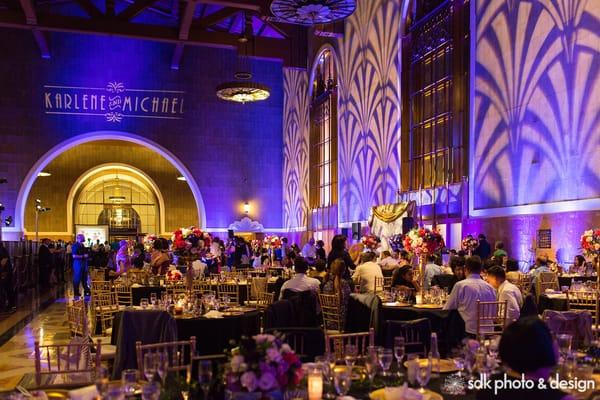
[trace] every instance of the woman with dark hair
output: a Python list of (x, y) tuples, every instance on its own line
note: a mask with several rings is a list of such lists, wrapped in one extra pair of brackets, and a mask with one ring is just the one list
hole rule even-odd
[(414, 298), (414, 294), (420, 290), (420, 286), (418, 282), (414, 279), (414, 272), (412, 267), (408, 265), (397, 268), (394, 272), (392, 276), (392, 286), (406, 293), (410, 293), (411, 297)]
[(514, 259), (511, 258), (506, 260), (506, 279), (511, 282), (514, 283), (518, 281), (519, 281), (520, 275), (518, 262)]
[(352, 291), (351, 285), (344, 277), (346, 274), (346, 266), (344, 260), (338, 258), (331, 263), (330, 269), (325, 277), (322, 292), (325, 294), (337, 294), (340, 298), (342, 322), (345, 325), (345, 320), (348, 300)]
[(506, 388), (495, 391), (488, 389), (479, 391), (476, 396), (477, 400), (498, 399), (514, 400), (519, 399), (562, 400), (573, 399), (570, 395), (557, 389), (552, 388), (548, 380), (558, 361), (558, 350), (553, 340), (550, 330), (542, 320), (536, 316), (522, 318), (505, 328), (499, 344), (499, 355), (507, 372), (506, 376), (498, 374), (491, 377), (491, 388), (495, 387), (494, 380), (500, 380), (517, 383), (523, 378), (533, 384), (533, 389), (512, 389)]
[(327, 258), (327, 265), (329, 270), (334, 260), (340, 258), (344, 261), (346, 268), (344, 277), (348, 279), (350, 275), (349, 269), (353, 270), (355, 267), (355, 265), (348, 253), (346, 249), (347, 239), (346, 235), (340, 235), (338, 234), (333, 237), (331, 246), (332, 248)]
[(316, 255), (317, 259), (322, 259), (320, 260), (326, 261), (327, 259), (326, 253), (324, 248), (325, 246), (323, 240), (318, 240), (316, 243)]
[(574, 259), (574, 262), (572, 266), (569, 271), (571, 273), (581, 274), (585, 274), (586, 270), (586, 263), (585, 258), (581, 255), (576, 255)]
[(168, 243), (166, 239), (162, 238), (158, 238), (158, 239), (154, 241), (151, 256), (150, 266), (153, 274), (156, 275), (162, 275), (166, 274), (170, 264), (170, 259), (166, 252), (168, 248)]

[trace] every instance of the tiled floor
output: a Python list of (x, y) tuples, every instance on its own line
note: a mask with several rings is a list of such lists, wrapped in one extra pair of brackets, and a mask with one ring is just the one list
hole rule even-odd
[[(51, 305), (46, 309), (33, 317), (33, 319), (7, 342), (0, 347), (0, 390), (6, 390), (14, 388), (17, 385), (24, 374), (34, 372), (34, 344), (35, 340), (39, 340), (42, 344), (49, 344), (57, 342), (63, 343), (69, 340), (69, 331), (66, 318), (66, 308), (64, 300), (59, 300)], [(31, 308), (35, 308), (35, 300)], [(22, 310), (17, 313), (24, 313)], [(9, 322), (4, 322), (5, 326)]]

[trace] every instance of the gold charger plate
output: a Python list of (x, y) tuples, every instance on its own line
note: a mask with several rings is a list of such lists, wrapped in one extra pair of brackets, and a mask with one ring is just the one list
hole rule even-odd
[[(364, 367), (358, 366), (354, 366), (352, 369), (351, 379), (354, 381), (360, 380), (364, 380), (366, 377), (365, 371)], [(334, 367), (334, 371), (338, 371), (343, 368), (347, 368), (346, 367), (342, 365), (337, 365), (339, 366)]]
[(412, 306), (416, 308), (427, 309), (442, 309), (443, 307), (442, 305), (432, 304), (416, 304)]
[(408, 307), (412, 305), (410, 303), (396, 302), (386, 302), (382, 304), (385, 307)]
[[(423, 395), (423, 400), (443, 400), (443, 397), (438, 393), (425, 388), (425, 392)], [(384, 388), (373, 391), (369, 394), (369, 398), (372, 400), (386, 400), (385, 392)]]
[[(440, 372), (443, 373), (447, 373), (459, 371), (455, 364), (453, 360), (449, 359), (440, 359), (439, 366)], [(419, 363), (423, 364), (426, 362), (424, 359), (419, 359)], [(405, 361), (403, 365), (407, 368), (408, 368), (408, 361)]]
[(221, 313), (225, 316), (239, 316), (244, 314), (243, 312), (239, 311), (224, 311)]
[(43, 391), (46, 395), (48, 399), (57, 399), (55, 400), (64, 399), (69, 399), (69, 391), (67, 390), (55, 389), (47, 389)]

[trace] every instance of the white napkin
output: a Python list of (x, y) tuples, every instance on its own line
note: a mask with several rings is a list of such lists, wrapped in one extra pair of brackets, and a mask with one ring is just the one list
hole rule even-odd
[(69, 391), (69, 398), (72, 400), (94, 400), (98, 395), (98, 393), (95, 385), (92, 385)]
[(223, 313), (220, 312), (215, 310), (212, 310), (203, 315), (206, 318), (223, 318)]
[(385, 395), (385, 400), (421, 400), (425, 397), (422, 394), (415, 390), (408, 387), (405, 382), (404, 385), (400, 387), (387, 387), (384, 389)]

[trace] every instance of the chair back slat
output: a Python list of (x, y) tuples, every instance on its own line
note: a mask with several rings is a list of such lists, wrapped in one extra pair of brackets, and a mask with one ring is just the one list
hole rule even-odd
[(360, 356), (365, 355), (369, 346), (375, 346), (374, 337), (374, 329), (370, 328), (368, 332), (349, 333), (337, 334), (326, 334), (325, 339), (325, 349), (326, 353), (335, 355), (336, 359), (339, 360), (344, 358), (345, 354), (346, 345), (351, 344), (357, 347), (359, 357)]
[(380, 293), (384, 290), (385, 286), (385, 278), (383, 277), (375, 277), (374, 280), (374, 285), (373, 290), (374, 288), (374, 293)]
[(332, 331), (343, 332), (344, 330), (343, 322), (341, 312), (341, 300), (338, 294), (330, 295), (321, 293), (318, 295), (323, 321), (324, 329), (327, 331)]
[(144, 364), (143, 362), (145, 353), (167, 353), (168, 357), (168, 371), (191, 371), (192, 363), (196, 354), (196, 336), (192, 336), (187, 340), (149, 344), (143, 345), (140, 341), (136, 341), (135, 345), (136, 349), (136, 356), (138, 368), (144, 374)]
[[(100, 366), (100, 362), (102, 347), (101, 341), (97, 339), (96, 343), (91, 343), (85, 338), (79, 338), (77, 343), (42, 345), (37, 340), (34, 344), (35, 368), (35, 375), (36, 385), (39, 387), (57, 386), (52, 382), (43, 383), (43, 378), (46, 377), (60, 375), (71, 381), (63, 382), (60, 384), (85, 383), (89, 383), (93, 382), (93, 378), (96, 368)], [(91, 354), (95, 346), (95, 358), (93, 364)], [(46, 364), (42, 367), (42, 361)], [(45, 358), (41, 357), (45, 354)]]
[(506, 323), (507, 301), (496, 301), (490, 302), (477, 300), (477, 329), (476, 333), (477, 339), (481, 339), (486, 336), (489, 335), (497, 334), (504, 329)]
[(235, 304), (240, 304), (239, 285), (237, 284), (228, 284), (222, 283), (217, 285), (217, 294), (219, 298), (225, 295), (229, 297), (230, 303)]
[(598, 325), (600, 320), (600, 297), (597, 291), (568, 291), (567, 294), (568, 310), (587, 310), (590, 312), (592, 319), (592, 325)]

